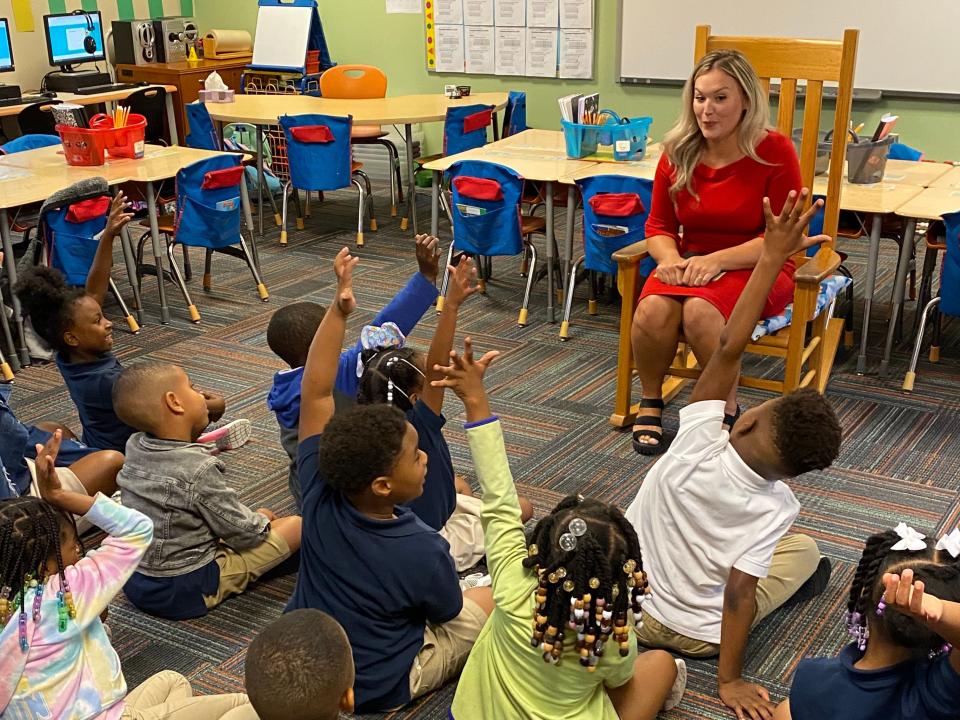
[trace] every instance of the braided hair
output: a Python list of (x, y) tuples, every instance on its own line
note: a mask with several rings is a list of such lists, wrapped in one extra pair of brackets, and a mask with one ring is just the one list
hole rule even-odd
[(425, 377), (418, 363), (418, 352), (411, 348), (406, 347), (377, 350), (364, 350), (361, 356), (364, 371), (359, 381), (357, 398), (358, 404), (390, 404), (405, 412), (413, 407), (410, 396), (421, 391)]
[(73, 517), (57, 510), (44, 500), (26, 496), (0, 501), (0, 620), (4, 627), (19, 607), (20, 611), (19, 628), (21, 650), (27, 652), (26, 625), (27, 618), (26, 597), (29, 589), (35, 590), (32, 612), (34, 624), (39, 622), (43, 591), (46, 580), (46, 563), (51, 558), (55, 558), (61, 588), (58, 592), (59, 630), (65, 631), (67, 617), (76, 617), (76, 612), (69, 586), (64, 575), (64, 565), (61, 549), (61, 534), (71, 528), (80, 543)]
[(891, 641), (899, 646), (914, 649), (921, 655), (939, 653), (944, 647), (944, 641), (919, 620), (904, 613), (889, 610), (884, 612), (878, 608), (884, 592), (882, 578), (885, 573), (896, 572), (909, 568), (914, 571), (916, 579), (925, 582), (927, 591), (944, 600), (960, 601), (960, 561), (953, 559), (946, 553), (938, 553), (928, 539), (925, 550), (913, 551), (895, 551), (891, 549), (902, 539), (894, 530), (887, 530), (868, 537), (852, 582), (846, 615), (848, 631), (855, 639), (861, 651), (865, 650), (870, 634), (869, 623), (881, 627)]
[(62, 354), (68, 354), (70, 349), (64, 341), (64, 335), (73, 325), (74, 303), (85, 295), (85, 289), (68, 286), (64, 277), (57, 269), (42, 266), (28, 268), (22, 275), (14, 289), (37, 334), (50, 346)]
[(636, 531), (616, 507), (593, 499), (570, 495), (563, 499), (550, 514), (539, 521), (530, 537), (524, 566), (537, 572), (539, 580), (531, 645), (543, 650), (543, 660), (554, 665), (560, 663), (568, 634), (574, 638), (581, 665), (593, 673), (611, 637), (619, 646), (620, 656), (628, 656), (630, 648), (628, 617), (632, 611), (637, 628), (641, 623), (641, 606), (648, 587)]

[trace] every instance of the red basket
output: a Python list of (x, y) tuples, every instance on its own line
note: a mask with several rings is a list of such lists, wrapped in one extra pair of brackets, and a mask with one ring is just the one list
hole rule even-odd
[(312, 74), (318, 74), (320, 71), (320, 51), (308, 51), (307, 54), (306, 61), (305, 74), (309, 75)]
[(104, 156), (106, 135), (103, 131), (66, 125), (57, 125), (56, 129), (61, 138), (67, 164), (74, 166), (99, 166), (104, 164)]
[(90, 121), (91, 129), (102, 132), (106, 138), (104, 144), (107, 153), (112, 157), (138, 159), (144, 156), (145, 135), (147, 122), (145, 117), (139, 114), (130, 113), (126, 126), (116, 129), (113, 124), (113, 118), (103, 113), (94, 116)]

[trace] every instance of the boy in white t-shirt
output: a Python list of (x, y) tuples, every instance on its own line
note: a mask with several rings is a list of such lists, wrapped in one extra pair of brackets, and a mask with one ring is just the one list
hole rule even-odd
[(626, 515), (637, 530), (652, 594), (643, 606), (643, 627), (637, 632), (643, 646), (666, 648), (697, 658), (719, 654), (718, 685), (720, 698), (742, 718), (771, 718), (774, 707), (765, 688), (746, 682), (740, 674), (750, 628), (783, 604), (813, 597), (824, 590), (830, 575), (830, 564), (809, 536), (787, 534), (801, 507), (784, 479), (829, 466), (838, 455), (842, 431), (830, 403), (816, 391), (802, 390), (770, 400), (744, 412), (730, 433), (723, 426), (725, 400), (738, 378), (742, 355), (779, 271), (790, 256), (829, 237), (808, 237), (802, 233), (822, 201), (802, 212), (807, 189), (790, 194), (779, 217), (773, 215), (765, 198), (766, 231), (760, 258), (723, 331), (719, 345), (702, 372), (688, 406), (681, 410), (679, 432), (665, 455), (650, 470)]

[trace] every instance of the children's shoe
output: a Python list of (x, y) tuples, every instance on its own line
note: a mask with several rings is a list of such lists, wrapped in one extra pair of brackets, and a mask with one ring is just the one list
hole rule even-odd
[(459, 583), (462, 590), (467, 590), (476, 587), (481, 587), (490, 586), (492, 583), (492, 579), (489, 574), (475, 573), (460, 579)]
[(684, 659), (675, 659), (677, 670), (677, 675), (669, 694), (663, 706), (663, 710), (668, 711), (679, 705), (685, 692), (687, 681), (687, 670)]
[(818, 596), (824, 592), (829, 582), (832, 571), (832, 564), (828, 557), (821, 557), (818, 565), (815, 571), (787, 601), (783, 605), (783, 607), (789, 607), (811, 599)]
[(252, 423), (246, 419), (237, 419), (200, 436), (196, 441), (204, 444), (215, 443), (217, 451), (228, 451), (237, 449), (247, 443), (252, 435)]

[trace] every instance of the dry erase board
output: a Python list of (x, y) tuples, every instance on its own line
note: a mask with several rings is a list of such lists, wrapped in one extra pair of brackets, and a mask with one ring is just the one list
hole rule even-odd
[(253, 67), (287, 69), (302, 69), (305, 65), (309, 34), (315, 7), (285, 6), (259, 7), (252, 63)]
[(759, 35), (807, 38), (840, 39), (845, 28), (860, 29), (855, 80), (855, 88), (880, 90), (903, 94), (960, 95), (960, 56), (957, 51), (956, 35), (960, 26), (960, 2), (956, 0), (924, 0), (917, 2), (898, 0), (876, 0), (866, 3), (839, 2), (835, 0), (806, 0), (801, 3), (773, 2), (766, 0), (737, 0), (734, 13), (731, 5), (709, 0), (620, 0), (619, 76), (623, 82), (638, 82), (686, 79), (692, 69), (695, 26), (708, 23), (716, 35)]

